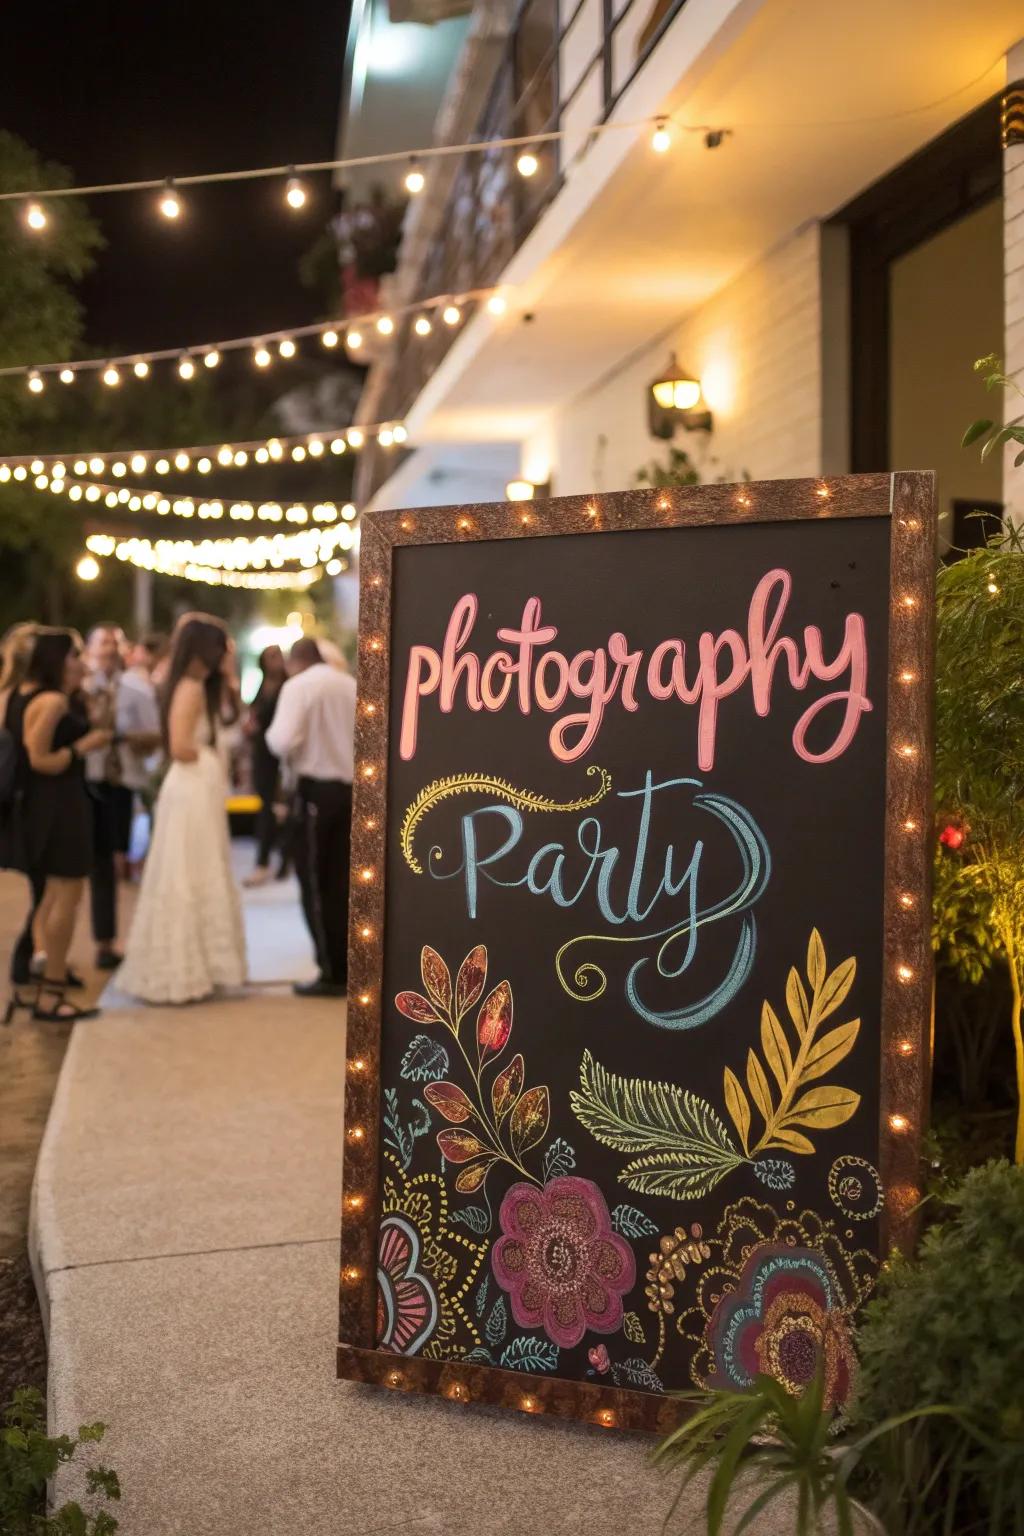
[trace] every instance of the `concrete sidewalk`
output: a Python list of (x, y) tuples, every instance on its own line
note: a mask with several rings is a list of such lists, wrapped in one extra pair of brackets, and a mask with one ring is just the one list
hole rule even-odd
[[(609, 1432), (385, 1393), (334, 1379), (345, 1012), (338, 1002), (300, 1001), (282, 986), (222, 1002), (177, 1009), (116, 1006), (74, 1030), (37, 1167), (32, 1241), (37, 1277), (49, 1312), (51, 1423), (61, 1432), (98, 1417), (110, 1426), (101, 1455), (121, 1476), (125, 1496), (118, 1512), (123, 1536), (381, 1533), (518, 1536), (525, 1530), (592, 1536), (659, 1531), (674, 1490), (645, 1466), (646, 1441)], [(292, 888), (277, 885), (246, 895), (250, 952), (256, 977), (306, 974), (308, 950)], [(702, 1493), (689, 1494), (673, 1529), (702, 1531)], [(68, 1473), (57, 1488), (60, 1499), (81, 1492), (80, 1474)]]

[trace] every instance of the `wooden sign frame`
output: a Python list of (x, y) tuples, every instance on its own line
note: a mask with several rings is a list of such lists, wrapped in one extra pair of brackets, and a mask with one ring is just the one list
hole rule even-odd
[(629, 1429), (665, 1432), (680, 1420), (681, 1405), (670, 1396), (505, 1370), (491, 1366), (400, 1355), (375, 1349), (381, 1094), (380, 1055), (382, 1033), (392, 561), (394, 547), (571, 534), (590, 538), (613, 532), (719, 524), (742, 525), (800, 520), (886, 517), (890, 520), (890, 597), (884, 881), (884, 976), (882, 1001), (879, 1166), (885, 1195), (881, 1246), (910, 1245), (919, 1198), (919, 1147), (929, 1101), (932, 968), (929, 919), (933, 844), (932, 771), (933, 598), (935, 551), (935, 491), (932, 473), (902, 473), (667, 489), (551, 499), (540, 503), (459, 506), (367, 515), (362, 519), (357, 722), (355, 748), (340, 1306), (339, 1376), (388, 1387)]

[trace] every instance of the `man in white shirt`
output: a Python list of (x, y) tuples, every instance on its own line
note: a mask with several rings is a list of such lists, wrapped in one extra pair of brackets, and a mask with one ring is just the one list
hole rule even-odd
[(302, 638), (290, 650), (291, 675), (282, 686), (274, 716), (265, 738), (269, 750), (280, 759), (288, 759), (298, 776), (299, 827), (294, 856), (302, 893), (303, 910), (314, 945), (319, 971), (316, 981), (294, 986), (299, 996), (342, 996), (347, 991), (347, 939), (353, 763), (356, 687), (352, 676), (326, 664), (314, 639)]

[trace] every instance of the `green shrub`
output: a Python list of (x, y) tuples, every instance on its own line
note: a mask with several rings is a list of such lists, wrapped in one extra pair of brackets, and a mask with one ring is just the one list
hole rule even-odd
[(946, 1198), (950, 1214), (926, 1232), (915, 1260), (898, 1259), (887, 1266), (876, 1297), (865, 1310), (857, 1339), (862, 1373), (852, 1416), (855, 1426), (869, 1426), (928, 1405), (955, 1404), (958, 1416), (920, 1419), (875, 1442), (867, 1461), (873, 1504), (891, 1536), (958, 1536), (962, 1533), (1014, 1536), (1024, 1533), (1024, 1169), (1000, 1161), (972, 1170)]
[[(49, 1437), (46, 1432), (44, 1400), (36, 1389), (21, 1388), (0, 1411), (0, 1531), (6, 1536), (113, 1536), (119, 1524), (105, 1509), (89, 1513), (76, 1502), (68, 1502), (49, 1516), (45, 1514), (46, 1486), (61, 1464), (69, 1462), (84, 1445), (101, 1441), (106, 1427), (101, 1423), (80, 1426), (76, 1436)], [(86, 1476), (89, 1495), (107, 1500), (119, 1500), (120, 1489), (116, 1473), (102, 1466), (88, 1468)]]

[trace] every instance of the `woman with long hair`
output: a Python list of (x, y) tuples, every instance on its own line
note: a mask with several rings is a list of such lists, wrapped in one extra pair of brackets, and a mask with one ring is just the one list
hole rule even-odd
[(279, 840), (279, 829), (275, 812), (275, 803), (280, 775), (280, 764), (266, 744), (266, 732), (272, 724), (280, 690), (287, 676), (285, 660), (280, 645), (273, 644), (264, 648), (258, 660), (262, 676), (259, 688), (250, 705), (245, 727), (251, 746), (254, 789), (262, 804), (256, 821), (257, 854), (255, 867), (243, 882), (248, 886), (262, 885), (272, 878), (270, 859), (275, 845)]
[[(84, 672), (81, 638), (72, 630), (38, 628), (21, 680), (7, 692), (4, 723), (23, 758), (15, 811), (9, 822), (7, 861), (28, 875), (35, 895), (40, 886), (42, 893), (36, 916), (47, 954), (32, 1013), (37, 1020), (70, 1021), (92, 1016), (99, 1010), (80, 1008), (65, 997), (68, 984), (67, 957), (81, 895), (93, 861), (92, 812), (84, 775), (84, 756), (111, 743), (110, 731), (93, 729), (71, 703), (78, 696)], [(7, 1018), (29, 1001), (14, 987), (8, 1006)]]
[(207, 997), (219, 987), (241, 986), (246, 974), (245, 940), (239, 899), (232, 872), (226, 804), (229, 783), (216, 741), (225, 706), (225, 677), (230, 678), (233, 664), (228, 633), (221, 622), (207, 614), (185, 614), (174, 630), (167, 674), (161, 690), (161, 713), (165, 751), (170, 764), (157, 798), (152, 838), (124, 960), (115, 980), (119, 989), (150, 1003), (182, 1003)]

